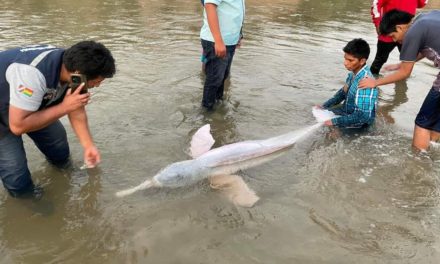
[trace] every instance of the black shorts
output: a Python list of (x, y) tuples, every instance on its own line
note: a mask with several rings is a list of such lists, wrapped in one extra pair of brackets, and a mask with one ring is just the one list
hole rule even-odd
[(417, 126), (440, 133), (440, 89), (432, 87), (424, 101), (416, 118), (415, 123)]

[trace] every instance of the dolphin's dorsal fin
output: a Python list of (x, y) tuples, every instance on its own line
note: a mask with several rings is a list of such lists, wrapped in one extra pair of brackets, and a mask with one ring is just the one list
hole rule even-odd
[(209, 151), (215, 142), (215, 141), (210, 133), (210, 124), (207, 124), (202, 127), (198, 129), (198, 130), (193, 136), (190, 145), (190, 153), (191, 157), (196, 158)]

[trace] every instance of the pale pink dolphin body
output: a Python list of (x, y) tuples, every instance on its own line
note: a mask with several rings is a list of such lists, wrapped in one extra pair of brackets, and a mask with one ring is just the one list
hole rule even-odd
[(191, 155), (194, 159), (173, 163), (166, 167), (152, 178), (133, 188), (117, 192), (116, 195), (120, 197), (142, 190), (152, 187), (168, 187), (173, 188), (185, 186), (192, 184), (206, 178), (210, 178), (212, 188), (223, 190), (230, 199), (236, 204), (242, 206), (251, 206), (259, 199), (252, 190), (250, 190), (244, 182), (241, 177), (232, 174), (238, 171), (253, 167), (278, 157), (286, 149), (290, 147), (300, 139), (307, 136), (323, 124), (318, 122), (317, 124), (295, 131), (278, 136), (263, 140), (255, 140), (238, 142), (222, 146), (214, 149), (210, 149), (215, 142), (210, 133), (210, 125), (208, 124), (200, 128), (193, 136), (190, 149)]

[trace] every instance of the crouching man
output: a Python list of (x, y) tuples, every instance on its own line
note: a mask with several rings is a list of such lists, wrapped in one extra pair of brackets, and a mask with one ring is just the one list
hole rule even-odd
[[(40, 192), (40, 188), (35, 188), (27, 163), (26, 154), (23, 143), (22, 135), (27, 134), (50, 163), (62, 167), (69, 163), (70, 152), (65, 129), (59, 120), (63, 115), (68, 115), (70, 123), (84, 150), (84, 162), (90, 166), (94, 166), (100, 162), (100, 154), (93, 141), (89, 128), (85, 107), (91, 98), (87, 88), (98, 87), (105, 78), (111, 78), (115, 73), (115, 62), (109, 50), (102, 44), (92, 41), (82, 41), (67, 49), (58, 48), (46, 45), (38, 45), (1, 51), (0, 56), (0, 177), (4, 186), (11, 195), (15, 197)], [(72, 89), (72, 81), (81, 80), (76, 90)]]

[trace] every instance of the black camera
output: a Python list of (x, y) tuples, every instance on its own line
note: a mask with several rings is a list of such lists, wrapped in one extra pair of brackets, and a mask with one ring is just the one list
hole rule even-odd
[(80, 93), (81, 94), (87, 93), (88, 91), (87, 83), (87, 79), (85, 75), (81, 74), (71, 74), (71, 78), (70, 87), (72, 90), (72, 94), (83, 82), (84, 84), (84, 85), (81, 90)]

